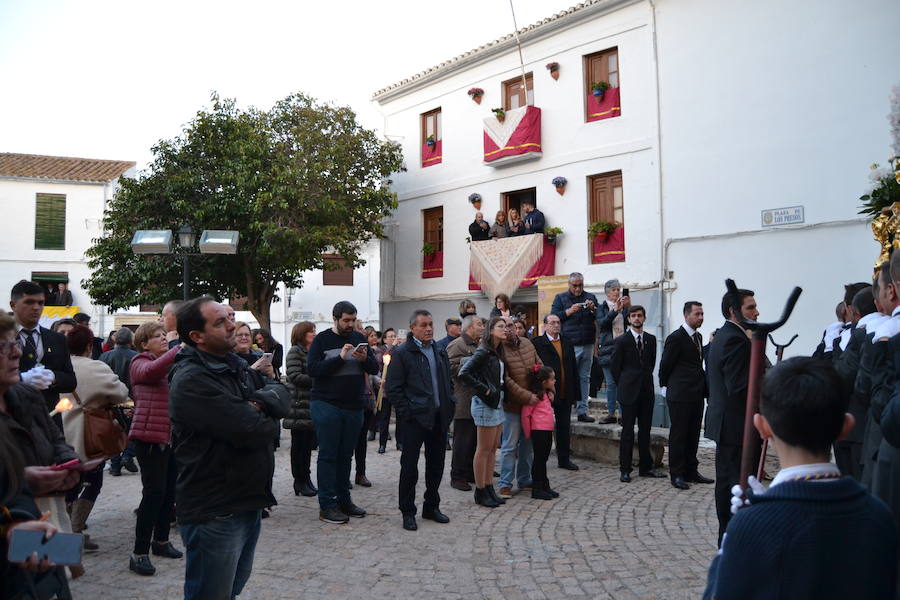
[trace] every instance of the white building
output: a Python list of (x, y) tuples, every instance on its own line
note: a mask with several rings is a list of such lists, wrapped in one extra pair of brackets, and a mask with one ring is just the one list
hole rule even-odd
[[(382, 247), (382, 324), (402, 327), (413, 308), (426, 307), (439, 319), (456, 314), (458, 301), (471, 296), (485, 315), (491, 302), (468, 288), (470, 254), (466, 239), (475, 212), (466, 199), (480, 193), (484, 216), (493, 223), (495, 212), (531, 195), (551, 225), (565, 230), (556, 247), (555, 274), (582, 271), (588, 290), (602, 294), (603, 281), (616, 277), (632, 290), (633, 301), (643, 304), (660, 340), (681, 322), (681, 304), (690, 298), (706, 304), (706, 333), (723, 323), (719, 308), (726, 276), (756, 291), (762, 320), (775, 320), (794, 284), (805, 288), (794, 315), (777, 340), (801, 334), (791, 351), (806, 354), (814, 348), (842, 293), (842, 284), (868, 279), (878, 250), (857, 212), (858, 197), (866, 191), (868, 165), (888, 157), (890, 140), (886, 119), (891, 85), (897, 83), (894, 57), (900, 50), (900, 5), (890, 0), (872, 0), (864, 6), (846, 2), (743, 3), (708, 0), (591, 0), (519, 31), (528, 89), (527, 102), (541, 109), (540, 151), (519, 162), (497, 166), (485, 162), (485, 118), (490, 122), (491, 108), (525, 105), (519, 56), (513, 35), (492, 42), (377, 92), (374, 97), (385, 117), (385, 134), (403, 145), (408, 171), (395, 177), (399, 204)], [(587, 231), (590, 222), (611, 217), (624, 224), (624, 257), (598, 265)], [(591, 84), (601, 79), (613, 85), (621, 112), (593, 122), (592, 115), (611, 108), (591, 97)], [(443, 246), (443, 276), (423, 276), (423, 243)], [(523, 287), (511, 300), (535, 309), (537, 290)], [(558, 195), (550, 181), (559, 175), (569, 180), (564, 195)], [(479, 105), (466, 94), (472, 87), (485, 90)], [(559, 63), (557, 80), (545, 66)]]
[(134, 176), (135, 162), (4, 153), (0, 153), (0, 208), (4, 217), (0, 223), (0, 287), (7, 296), (13, 285), (23, 279), (49, 283), (68, 282), (75, 306), (92, 317), (92, 323), (99, 335), (114, 327), (104, 307), (94, 305), (80, 283), (91, 274), (84, 258), (93, 238), (100, 237), (103, 215), (107, 202), (114, 196), (120, 176)]

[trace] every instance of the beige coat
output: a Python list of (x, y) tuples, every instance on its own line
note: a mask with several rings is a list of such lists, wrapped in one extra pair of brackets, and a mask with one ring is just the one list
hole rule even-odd
[[(128, 401), (128, 389), (119, 379), (109, 366), (100, 361), (85, 357), (73, 356), (72, 363), (77, 381), (77, 386), (75, 390), (83, 406), (94, 408), (103, 408)], [(84, 444), (84, 417), (82, 409), (75, 400), (74, 395), (69, 395), (73, 403), (73, 408), (63, 414), (64, 431), (67, 443), (71, 445), (83, 460), (87, 460)]]

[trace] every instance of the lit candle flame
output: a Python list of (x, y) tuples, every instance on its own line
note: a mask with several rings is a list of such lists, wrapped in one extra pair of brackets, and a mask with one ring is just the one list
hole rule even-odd
[(73, 406), (72, 401), (66, 396), (62, 396), (56, 405), (53, 411), (48, 414), (52, 417), (58, 414), (70, 410)]
[(390, 354), (386, 354), (383, 358), (384, 365), (387, 366), (391, 361), (391, 356)]

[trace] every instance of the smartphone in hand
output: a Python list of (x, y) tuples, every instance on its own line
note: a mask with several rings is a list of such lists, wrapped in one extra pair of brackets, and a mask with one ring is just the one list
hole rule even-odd
[(357, 352), (361, 350), (365, 351), (367, 350), (369, 345), (367, 345), (369, 344), (364, 342), (364, 343), (357, 344), (355, 348), (354, 347), (354, 352)]
[(13, 529), (7, 557), (10, 562), (18, 563), (23, 562), (36, 553), (40, 561), (45, 558), (59, 566), (71, 566), (81, 564), (83, 551), (83, 536), (79, 534), (58, 532), (49, 539), (44, 540), (44, 532), (24, 529)]

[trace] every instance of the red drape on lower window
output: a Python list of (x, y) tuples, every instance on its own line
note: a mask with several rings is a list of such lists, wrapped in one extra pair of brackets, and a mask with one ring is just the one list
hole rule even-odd
[(423, 168), (442, 163), (442, 140), (437, 140), (434, 146), (430, 147), (426, 144), (422, 144), (422, 166)]
[(590, 90), (588, 93), (587, 104), (587, 121), (591, 122), (619, 116), (621, 115), (620, 87), (606, 89), (603, 98), (600, 103)]
[(592, 264), (619, 262), (623, 262), (625, 258), (624, 231), (624, 227), (619, 227), (612, 232), (606, 240), (600, 241), (599, 237), (595, 236), (592, 241)]
[[(543, 244), (543, 255), (532, 267), (528, 272), (519, 285), (520, 289), (530, 287), (536, 284), (539, 277), (544, 276), (551, 276), (555, 274), (555, 244), (548, 243), (545, 236)], [(476, 291), (481, 290), (481, 285), (475, 281), (470, 272), (468, 289)]]
[(422, 278), (439, 278), (443, 276), (443, 254), (442, 250), (430, 255), (423, 255)]

